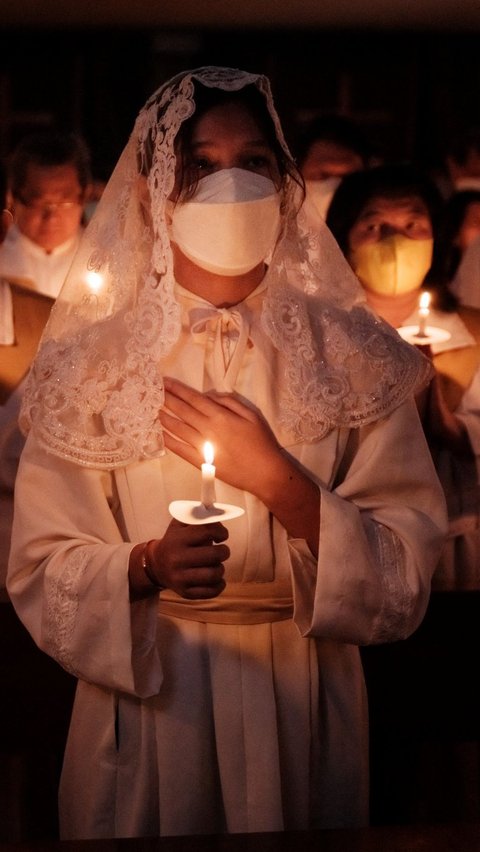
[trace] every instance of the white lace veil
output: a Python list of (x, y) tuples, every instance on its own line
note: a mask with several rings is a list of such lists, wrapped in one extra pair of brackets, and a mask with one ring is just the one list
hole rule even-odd
[[(140, 112), (131, 135), (84, 236), (61, 293), (53, 309), (28, 380), (21, 417), (23, 431), (33, 428), (42, 445), (61, 457), (83, 465), (111, 468), (163, 453), (163, 439), (157, 413), (163, 402), (162, 361), (179, 336), (180, 318), (174, 290), (173, 260), (167, 231), (165, 204), (173, 189), (175, 174), (175, 139), (182, 123), (195, 112), (195, 83), (231, 92), (253, 84), (264, 95), (281, 147), (289, 154), (273, 104), (269, 81), (263, 76), (225, 68), (207, 67), (180, 74), (156, 91)], [(429, 363), (365, 306), (363, 291), (324, 223), (319, 219), (315, 232), (308, 230), (298, 206), (298, 184), (287, 175), (283, 187), (283, 231), (269, 265), (262, 319), (263, 326), (284, 362), (279, 395), (284, 418), (282, 427), (296, 439), (314, 440), (337, 426), (360, 426), (387, 414), (430, 377)]]

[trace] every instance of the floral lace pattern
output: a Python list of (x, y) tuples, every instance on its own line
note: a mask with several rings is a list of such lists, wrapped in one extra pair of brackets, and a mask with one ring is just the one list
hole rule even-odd
[(61, 574), (49, 575), (45, 577), (47, 609), (47, 615), (46, 622), (48, 631), (45, 642), (45, 650), (73, 675), (77, 674), (72, 658), (73, 636), (79, 602), (79, 588), (87, 567), (89, 557), (87, 549), (75, 549), (62, 564)]
[(384, 591), (384, 597), (385, 605), (376, 618), (372, 633), (371, 642), (376, 643), (389, 642), (392, 635), (402, 637), (402, 626), (408, 624), (416, 600), (416, 596), (409, 587), (405, 575), (405, 551), (401, 541), (394, 533), (383, 525), (376, 523), (374, 529), (376, 550), (378, 554), (379, 575)]
[[(266, 77), (233, 69), (208, 67), (178, 75), (153, 94), (139, 114), (135, 126), (85, 234), (47, 326), (27, 384), (20, 423), (25, 432), (33, 427), (41, 444), (63, 458), (94, 467), (110, 468), (163, 453), (163, 438), (157, 415), (163, 402), (162, 361), (178, 339), (181, 314), (175, 297), (173, 263), (165, 209), (175, 181), (175, 140), (182, 123), (195, 112), (195, 84), (233, 92), (254, 84), (264, 96), (282, 148), (288, 153)], [(429, 363), (369, 311), (364, 302), (363, 291), (323, 221), (314, 232), (308, 230), (299, 207), (298, 186), (292, 178), (286, 176), (282, 191), (283, 230), (269, 264), (267, 294), (264, 304), (263, 327), (286, 362), (278, 393), (284, 413), (284, 425), (294, 439), (316, 439), (338, 425), (357, 426), (387, 414), (431, 374)]]
[[(346, 312), (325, 301), (316, 300), (313, 305), (300, 299), (295, 291), (280, 287), (264, 315), (265, 327), (275, 346), (284, 354), (286, 381), (284, 392), (283, 424), (287, 431), (306, 440), (320, 439), (336, 426), (359, 427), (385, 415), (404, 400), (411, 390), (414, 378), (409, 348), (389, 345), (394, 334), (382, 321), (373, 318), (363, 306), (357, 306)], [(420, 383), (425, 365), (419, 360), (417, 377)]]

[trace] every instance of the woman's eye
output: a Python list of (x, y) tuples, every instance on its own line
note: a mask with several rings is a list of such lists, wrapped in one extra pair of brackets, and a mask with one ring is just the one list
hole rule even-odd
[(412, 220), (414, 221), (409, 222), (407, 226), (407, 231), (410, 232), (415, 232), (422, 228), (422, 224), (421, 222), (417, 220)]
[(212, 163), (205, 158), (199, 158), (192, 163), (192, 168), (198, 171), (204, 171), (212, 168)]
[(250, 157), (245, 166), (247, 169), (260, 172), (264, 174), (273, 175), (278, 174), (278, 168), (275, 160), (266, 156), (260, 156)]
[(256, 156), (252, 157), (249, 157), (246, 162), (250, 167), (260, 168), (271, 165), (270, 164), (267, 158), (263, 156)]

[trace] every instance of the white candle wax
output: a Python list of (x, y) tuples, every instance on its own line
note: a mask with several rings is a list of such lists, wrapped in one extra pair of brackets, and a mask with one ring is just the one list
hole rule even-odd
[(202, 479), (201, 482), (201, 503), (207, 508), (211, 508), (216, 500), (215, 489), (215, 466), (213, 465), (214, 453), (211, 442), (205, 442), (204, 447), (204, 455), (205, 461), (201, 466)]
[(418, 318), (419, 322), (417, 334), (418, 337), (426, 337), (426, 325), (430, 312), (429, 308), (430, 300), (430, 294), (427, 292), (423, 292), (420, 297), (419, 303)]

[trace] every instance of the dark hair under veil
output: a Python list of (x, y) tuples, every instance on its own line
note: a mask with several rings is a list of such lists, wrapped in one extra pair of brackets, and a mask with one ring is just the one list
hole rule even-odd
[(230, 92), (206, 87), (197, 81), (194, 86), (195, 94), (195, 113), (183, 123), (176, 140), (176, 157), (181, 159), (181, 171), (182, 179), (180, 189), (180, 194), (183, 199), (191, 198), (195, 191), (198, 181), (198, 172), (191, 169), (192, 159), (191, 143), (193, 130), (198, 121), (212, 108), (226, 104), (235, 103), (245, 106), (260, 128), (276, 158), (278, 167), (282, 181), (288, 174), (304, 191), (304, 182), (293, 158), (289, 156), (284, 147), (280, 144), (272, 118), (266, 107), (265, 99), (256, 86), (250, 84), (237, 92)]

